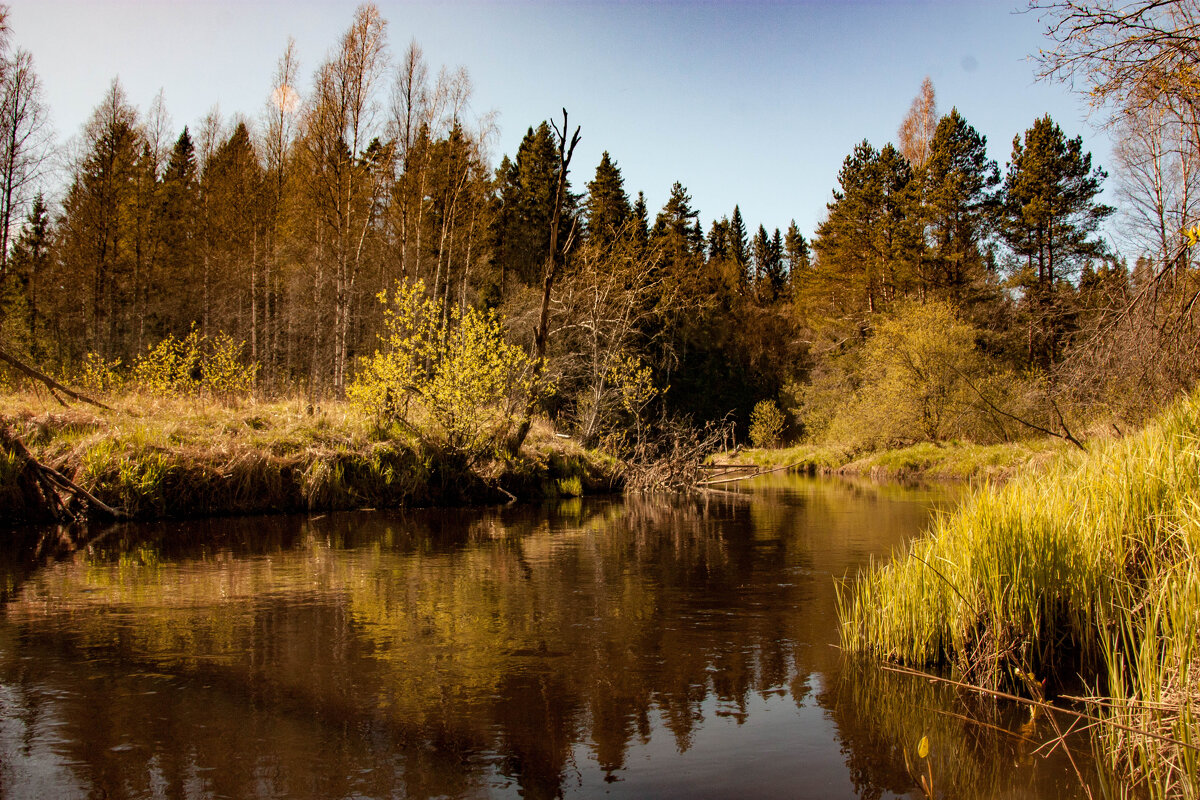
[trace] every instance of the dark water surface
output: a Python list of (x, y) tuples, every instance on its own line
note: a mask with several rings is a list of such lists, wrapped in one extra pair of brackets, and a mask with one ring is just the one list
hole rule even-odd
[(846, 662), (836, 648), (835, 580), (880, 557), (919, 531), (936, 507), (949, 507), (955, 492), (775, 475), (708, 498), (571, 501), (540, 507), (289, 516), (130, 526), (113, 529), (94, 545), (34, 569), (11, 563), (0, 577), (7, 598), (0, 622), (0, 796), (18, 798), (712, 797), (866, 798), (922, 796), (904, 763), (924, 734), (932, 744), (928, 765), (939, 797), (1080, 797), (1079, 781), (1059, 750), (1046, 758), (1034, 749), (1048, 734), (1024, 713), (920, 680)]

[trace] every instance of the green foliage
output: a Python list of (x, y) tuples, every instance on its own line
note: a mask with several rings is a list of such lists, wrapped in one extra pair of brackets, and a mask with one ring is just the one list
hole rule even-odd
[(749, 433), (751, 440), (755, 447), (760, 448), (774, 447), (778, 445), (786, 424), (786, 417), (784, 413), (772, 399), (758, 402), (751, 413)]
[(424, 440), (436, 442), (471, 460), (486, 454), (506, 437), (514, 421), (516, 404), (526, 401), (533, 388), (528, 354), (505, 341), (503, 325), (493, 313), (455, 307), (447, 309), (440, 299), (427, 297), (423, 281), (398, 283), (393, 293), (383, 292), (377, 297), (384, 306), (384, 348), (362, 362), (357, 376), (346, 392), (352, 403), (381, 422), (399, 422), (418, 433)]
[(202, 394), (225, 399), (247, 394), (253, 389), (258, 364), (243, 364), (240, 359), (243, 345), (222, 332), (213, 337), (204, 336), (194, 327), (186, 338), (179, 339), (169, 335), (137, 359), (132, 369), (132, 381), (141, 391), (158, 396), (196, 396)]
[(834, 418), (831, 432), (841, 440), (878, 446), (926, 440), (936, 441), (963, 429), (965, 418), (973, 411), (973, 394), (967, 385), (980, 369), (980, 358), (975, 352), (976, 329), (960, 319), (953, 305), (943, 301), (929, 300), (924, 303), (902, 303), (894, 315), (884, 318), (863, 350), (859, 390)]

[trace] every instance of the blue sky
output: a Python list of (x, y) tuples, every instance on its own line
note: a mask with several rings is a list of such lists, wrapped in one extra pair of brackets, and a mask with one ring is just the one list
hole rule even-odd
[[(705, 225), (739, 204), (748, 223), (784, 227), (793, 217), (807, 236), (822, 218), (843, 159), (863, 137), (878, 146), (892, 139), (925, 75), (931, 76), (942, 113), (954, 106), (988, 138), (990, 155), (1004, 167), (1015, 135), (1049, 112), (1071, 137), (1081, 133), (1097, 164), (1110, 165), (1107, 135), (1088, 122), (1086, 102), (1068, 87), (1036, 81), (1030, 54), (1047, 45), (1039, 19), (1011, 2), (968, 1), (720, 2), (379, 2), (394, 54), (416, 38), (432, 66), (466, 66), (473, 80), (475, 111), (497, 110), (500, 133), (493, 154), (513, 153), (528, 126), (568, 111), (583, 133), (571, 175), (577, 190), (590, 179), (603, 149), (621, 166), (630, 195), (644, 190), (653, 216), (676, 179), (687, 187)], [(224, 115), (257, 116), (270, 91), (274, 66), (290, 34), (297, 41), (305, 92), (316, 68), (352, 20), (355, 2), (203, 2), (176, 0), (60, 2), (56, 0), (12, 0), (10, 20), (15, 42), (33, 53), (60, 140), (75, 135), (117, 75), (132, 101), (144, 111), (161, 87), (176, 129), (195, 124), (216, 103)]]

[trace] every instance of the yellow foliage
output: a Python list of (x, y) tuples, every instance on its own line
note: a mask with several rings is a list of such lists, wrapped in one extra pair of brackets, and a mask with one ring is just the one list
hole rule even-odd
[(751, 414), (749, 433), (751, 440), (755, 447), (762, 448), (773, 447), (778, 445), (786, 424), (785, 415), (773, 400), (764, 400), (757, 403)]
[(377, 297), (384, 306), (383, 348), (361, 362), (358, 374), (346, 392), (351, 402), (382, 422), (401, 422), (423, 438), (436, 438), (452, 451), (475, 459), (499, 442), (510, 430), (516, 404), (525, 402), (533, 388), (529, 358), (523, 350), (505, 341), (502, 322), (491, 312), (482, 312), (473, 308), (445, 307), (440, 300), (426, 296), (424, 282), (403, 282)]
[(608, 380), (619, 389), (623, 407), (631, 416), (639, 417), (644, 408), (659, 394), (659, 390), (653, 383), (653, 372), (650, 366), (646, 364), (636, 355), (623, 354), (609, 371)]
[(108, 394), (118, 390), (122, 387), (124, 380), (119, 371), (121, 363), (120, 359), (108, 361), (98, 354), (90, 351), (83, 359), (76, 374), (72, 376), (65, 376), (68, 383), (72, 383), (81, 390), (95, 394)]
[(201, 334), (194, 326), (186, 338), (178, 339), (169, 335), (138, 358), (133, 367), (133, 381), (140, 390), (157, 396), (195, 396), (203, 393), (226, 398), (249, 393), (253, 387), (258, 365), (241, 363), (240, 355), (243, 344), (222, 332), (211, 338)]
[(843, 441), (889, 445), (924, 440), (937, 441), (964, 428), (962, 420), (972, 409), (973, 395), (966, 382), (980, 371), (980, 359), (975, 350), (976, 330), (960, 318), (952, 304), (934, 299), (899, 304), (894, 315), (882, 319), (865, 347), (860, 368), (861, 385), (854, 399), (844, 405), (831, 425), (834, 435)]

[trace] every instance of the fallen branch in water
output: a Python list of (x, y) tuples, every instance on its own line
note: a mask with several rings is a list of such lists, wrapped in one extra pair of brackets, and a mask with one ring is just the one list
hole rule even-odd
[(113, 520), (130, 518), (126, 512), (108, 505), (58, 471), (38, 461), (15, 434), (6, 426), (0, 426), (0, 450), (6, 450), (14, 456), (18, 465), (19, 481), (28, 501), (35, 507), (39, 507), (54, 521), (60, 522), (75, 521), (78, 515), (72, 511), (64, 500), (63, 494), (75, 499), (97, 516)]
[(792, 464), (782, 466), (767, 470), (763, 470), (744, 475), (700, 482), (696, 485), (703, 487), (735, 482), (752, 478), (785, 470), (790, 470), (805, 462), (797, 462)]
[(1063, 708), (1044, 701), (1027, 698), (958, 681), (905, 667), (884, 664), (879, 667), (886, 671), (927, 679), (934, 682), (938, 682), (998, 698), (1012, 701), (1052, 713), (1061, 713), (1092, 724), (1108, 725), (1119, 730), (1147, 737), (1200, 752), (1200, 745), (1189, 743), (1160, 734), (1124, 725), (1110, 720), (1100, 719), (1092, 715)]

